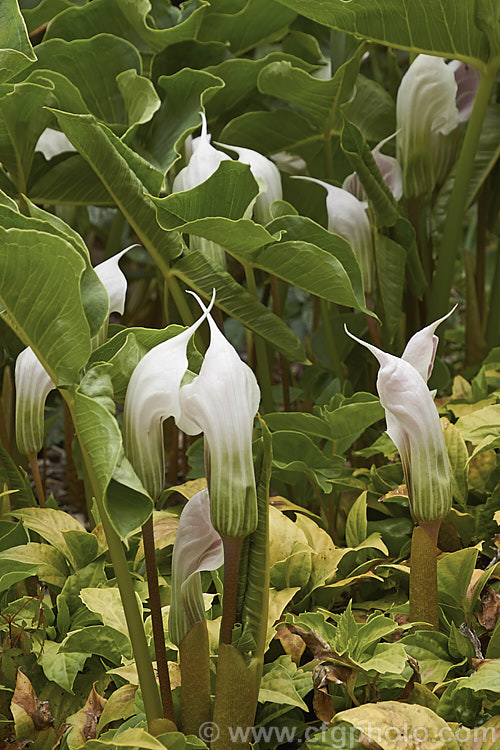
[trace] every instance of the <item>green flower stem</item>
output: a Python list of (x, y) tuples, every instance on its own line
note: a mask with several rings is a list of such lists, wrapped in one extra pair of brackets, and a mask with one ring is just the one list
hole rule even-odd
[(179, 645), (179, 651), (181, 675), (181, 697), (182, 711), (181, 728), (184, 734), (199, 736), (200, 727), (211, 719), (210, 693), (210, 663), (208, 630), (206, 621), (199, 621), (192, 626)]
[(109, 258), (122, 249), (122, 237), (126, 221), (126, 217), (119, 208), (116, 208), (115, 214), (112, 220), (106, 244), (105, 254), (105, 258)]
[(456, 257), (460, 242), (470, 180), (472, 174), (476, 152), (487, 108), (496, 77), (496, 69), (492, 68), (483, 72), (470, 119), (467, 128), (457, 165), (455, 178), (446, 216), (441, 243), (437, 257), (436, 270), (434, 277), (429, 299), (428, 314), (429, 320), (434, 320), (447, 312), (449, 307), (449, 300), (454, 274)]
[(499, 322), (500, 320), (500, 248), (497, 244), (496, 252), (495, 267), (489, 299), (489, 309), (486, 328), (486, 337), (489, 349), (498, 345), (500, 340)]
[(343, 383), (344, 379), (343, 367), (335, 343), (331, 321), (331, 317), (329, 304), (327, 300), (320, 298), (320, 307), (322, 320), (326, 338), (331, 367), (336, 376), (339, 378), (341, 384)]
[(231, 644), (232, 636), (232, 630), (236, 620), (239, 572), (241, 554), (244, 537), (223, 537), (224, 559), (224, 571), (223, 608), (220, 637), (221, 643)]
[(46, 504), (45, 495), (40, 475), (36, 454), (30, 454), (28, 458), (33, 478), (35, 485), (37, 496), (38, 501), (41, 508), (45, 508)]
[[(274, 400), (272, 394), (272, 388), (269, 364), (265, 341), (257, 334), (254, 338), (257, 363), (257, 367), (259, 375), (259, 383), (262, 395), (262, 406), (265, 413), (274, 411)], [(253, 268), (250, 264), (244, 264), (244, 268), (248, 291), (258, 300), (257, 288)]]
[[(144, 704), (148, 727), (151, 728), (158, 719), (162, 719), (163, 712), (161, 701), (151, 660), (142, 617), (138, 604), (124, 548), (119, 536), (113, 527), (104, 505), (104, 500), (99, 483), (95, 476), (92, 465), (81, 441), (80, 442), (82, 456), (86, 466), (108, 546), (109, 553), (117, 582), (128, 628)], [(63, 395), (70, 410), (78, 438), (79, 428), (74, 416), (74, 402), (69, 392), (64, 390)]]
[(437, 539), (442, 519), (429, 523), (415, 526), (412, 537), (411, 548), (410, 575), (410, 601), (409, 618), (410, 622), (422, 622), (429, 623), (428, 629), (439, 630), (438, 590), (437, 585)]
[(161, 699), (163, 708), (163, 717), (168, 719), (175, 723), (175, 715), (173, 706), (170, 681), (168, 669), (164, 632), (156, 562), (154, 539), (153, 517), (151, 515), (142, 528), (148, 589), (154, 642)]
[(168, 287), (181, 318), (184, 325), (189, 326), (194, 322), (194, 319), (186, 299), (186, 297), (182, 292), (179, 286), (177, 278), (172, 273), (165, 277)]
[[(289, 381), (287, 361), (283, 354), (279, 353), (279, 361), (283, 394), (283, 403), (285, 412), (289, 412), (291, 409)], [(273, 300), (273, 311), (280, 319), (282, 316), (282, 312), (278, 281), (276, 275), (270, 274), (271, 291)]]

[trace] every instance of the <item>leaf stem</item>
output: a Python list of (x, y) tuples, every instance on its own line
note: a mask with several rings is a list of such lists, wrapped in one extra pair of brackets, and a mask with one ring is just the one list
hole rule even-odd
[(184, 325), (189, 326), (195, 321), (185, 297), (181, 291), (176, 277), (172, 273), (165, 277), (170, 292)]
[(344, 380), (344, 375), (341, 361), (337, 351), (331, 323), (331, 319), (329, 305), (327, 300), (320, 298), (320, 307), (322, 320), (326, 338), (330, 360), (330, 364), (333, 371), (339, 379), (342, 386)]
[(45, 495), (42, 483), (37, 460), (37, 455), (33, 453), (34, 454), (29, 454), (28, 458), (33, 478), (35, 484), (38, 501), (41, 508), (46, 508), (46, 502)]
[(182, 714), (181, 727), (184, 734), (199, 736), (200, 727), (210, 721), (210, 663), (208, 630), (206, 621), (201, 621), (194, 624), (186, 634), (179, 645), (179, 651), (181, 675), (181, 694)]
[[(108, 545), (109, 552), (120, 594), (131, 642), (144, 704), (147, 722), (150, 728), (156, 720), (162, 718), (162, 706), (150, 655), (143, 622), (123, 545), (108, 516), (99, 484), (96, 478), (92, 464), (81, 440), (80, 441), (82, 456), (85, 463)], [(70, 393), (66, 390), (63, 395), (70, 410), (77, 435), (79, 434), (79, 426), (74, 417), (74, 402)]]
[(429, 297), (428, 315), (430, 320), (434, 320), (448, 311), (450, 292), (452, 287), (455, 267), (455, 263), (460, 242), (470, 180), (472, 174), (476, 152), (487, 108), (496, 77), (496, 70), (492, 66), (483, 72), (471, 115), (465, 135), (457, 165), (455, 178), (449, 202), (440, 246), (437, 258), (436, 269)]
[[(262, 396), (262, 406), (264, 412), (270, 412), (274, 411), (274, 400), (272, 394), (272, 386), (268, 359), (265, 341), (259, 336), (255, 334), (254, 338), (258, 372)], [(244, 268), (248, 291), (258, 300), (258, 296), (257, 289), (253, 267), (249, 264), (244, 264)]]
[(154, 642), (158, 675), (160, 687), (160, 692), (163, 709), (163, 717), (168, 719), (175, 723), (175, 715), (173, 706), (165, 643), (163, 623), (156, 562), (154, 538), (153, 516), (151, 516), (142, 527), (142, 534), (144, 546), (147, 580)]

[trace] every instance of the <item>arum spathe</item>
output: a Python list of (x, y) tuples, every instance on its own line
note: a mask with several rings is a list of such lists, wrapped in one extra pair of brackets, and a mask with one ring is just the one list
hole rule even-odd
[[(16, 402), (16, 439), (18, 450), (25, 455), (37, 454), (42, 449), (44, 438), (44, 409), (47, 396), (57, 386), (29, 346), (18, 355), (15, 368)], [(94, 271), (108, 292), (109, 300), (109, 312), (123, 314), (127, 287), (127, 279), (118, 265), (121, 258), (131, 248), (129, 247), (107, 260), (95, 266)], [(94, 348), (105, 338), (107, 327), (107, 320), (101, 331), (93, 342)]]
[[(192, 139), (189, 149), (190, 153), (188, 164), (175, 176), (172, 188), (172, 193), (191, 190), (209, 178), (217, 169), (222, 161), (231, 159), (228, 155), (214, 148), (211, 144), (211, 136), (208, 132), (206, 118), (203, 112), (201, 112), (202, 128), (200, 136)], [(203, 238), (191, 237), (190, 244), (200, 248), (202, 252), (219, 266), (225, 267), (225, 254), (223, 248), (214, 242)]]
[(404, 182), (404, 194), (408, 199), (430, 194), (444, 181), (453, 163), (458, 143), (458, 125), (470, 115), (480, 76), (477, 71), (456, 61), (447, 64), (442, 58), (419, 54), (402, 79), (397, 95), (396, 112), (398, 132), (397, 137), (397, 157), (403, 168)]
[(201, 572), (215, 570), (222, 566), (224, 559), (222, 540), (213, 527), (210, 518), (210, 504), (208, 490), (204, 489), (189, 499), (182, 512), (173, 549), (172, 568), (172, 589), (168, 628), (171, 641), (178, 646), (190, 628), (197, 622), (205, 620), (205, 609), (201, 584)]
[(254, 217), (260, 222), (266, 223), (271, 220), (270, 208), (273, 201), (281, 200), (283, 196), (280, 172), (278, 168), (272, 161), (256, 151), (246, 148), (223, 144), (218, 144), (237, 153), (239, 161), (250, 166), (251, 171), (258, 184), (261, 191), (255, 200), (253, 208)]
[(332, 185), (318, 179), (304, 176), (297, 176), (293, 179), (301, 179), (319, 184), (327, 190), (326, 205), (328, 220), (328, 230), (333, 233), (338, 234), (349, 242), (357, 258), (361, 271), (365, 292), (370, 293), (374, 290), (376, 273), (371, 227), (366, 210), (367, 203), (359, 200), (349, 191)]
[(210, 344), (199, 373), (192, 381), (181, 388), (180, 401), (183, 416), (198, 427), (197, 432), (203, 431), (205, 438), (206, 462), (211, 504), (211, 515), (214, 528), (224, 537), (244, 537), (257, 529), (257, 502), (252, 450), (253, 422), (259, 406), (260, 392), (255, 376), (250, 368), (242, 361), (234, 348), (219, 330), (209, 314)]
[(350, 337), (367, 348), (378, 360), (380, 364), (377, 380), (377, 388), (381, 403), (385, 411), (388, 434), (395, 444), (401, 458), (413, 517), (419, 524), (432, 522), (444, 518), (450, 510), (452, 498), (451, 478), (448, 459), (439, 417), (432, 395), (427, 386), (427, 380), (432, 370), (437, 344), (435, 330), (451, 313), (441, 318), (415, 334), (409, 341), (401, 357), (394, 356), (354, 336), (345, 328)]

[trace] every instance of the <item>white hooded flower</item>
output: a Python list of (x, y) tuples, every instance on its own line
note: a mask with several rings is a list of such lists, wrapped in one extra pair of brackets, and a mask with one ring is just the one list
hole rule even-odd
[[(174, 180), (172, 189), (173, 193), (191, 190), (209, 178), (217, 169), (222, 161), (230, 160), (229, 156), (213, 147), (210, 142), (212, 137), (208, 132), (206, 118), (203, 112), (201, 112), (202, 126), (201, 135), (189, 141), (188, 151), (190, 152), (188, 164), (180, 170)], [(226, 263), (224, 250), (221, 246), (205, 238), (191, 237), (190, 245), (195, 248), (199, 247), (203, 253), (221, 267), (225, 267)]]
[(338, 234), (349, 242), (358, 261), (361, 271), (365, 293), (374, 291), (376, 272), (371, 228), (366, 210), (367, 206), (366, 202), (358, 200), (352, 193), (342, 188), (337, 187), (315, 178), (300, 176), (294, 178), (317, 183), (324, 187), (327, 192), (326, 201), (326, 206), (328, 218), (328, 230), (333, 233)]
[(252, 438), (253, 422), (259, 406), (260, 392), (255, 376), (250, 368), (241, 360), (236, 351), (219, 330), (212, 318), (208, 316), (211, 339), (199, 375), (180, 389), (180, 401), (183, 417), (188, 419), (204, 433), (207, 458), (212, 523), (220, 535), (234, 537), (245, 536), (257, 529), (257, 503), (252, 451)]
[(403, 169), (404, 181), (404, 194), (408, 198), (431, 194), (437, 185), (441, 183), (450, 167), (455, 149), (453, 134), (460, 122), (459, 113), (456, 102), (458, 88), (453, 69), (442, 58), (419, 54), (402, 79), (397, 95), (396, 112), (398, 133), (397, 138), (397, 157)]
[(427, 386), (427, 380), (432, 370), (438, 338), (434, 334), (436, 327), (450, 315), (452, 311), (446, 315), (415, 334), (408, 343), (401, 358), (385, 352), (347, 332), (354, 339), (371, 351), (380, 364), (377, 380), (377, 388), (382, 406), (385, 410), (387, 432), (397, 447), (403, 466), (413, 516), (418, 523), (431, 522), (445, 517), (451, 506), (452, 495), (450, 469), (439, 416), (432, 395)]
[(188, 368), (187, 347), (190, 339), (206, 317), (213, 304), (213, 298), (208, 310), (192, 325), (181, 333), (154, 347), (142, 358), (134, 370), (129, 382), (124, 404), (124, 441), (126, 454), (146, 489), (153, 498), (158, 497), (164, 485), (165, 463), (162, 424), (168, 417), (173, 417), (179, 427), (189, 434), (195, 434), (199, 431), (196, 425), (183, 418), (179, 398), (181, 382)]
[[(25, 455), (37, 454), (43, 446), (44, 434), (44, 409), (47, 396), (56, 386), (30, 347), (28, 347), (18, 355), (15, 368), (16, 400), (16, 440), (19, 451)], [(107, 291), (110, 299), (110, 307), (109, 312), (116, 312), (123, 314), (128, 281), (118, 265), (120, 258), (131, 248), (129, 247), (102, 263), (95, 266), (94, 270)], [(93, 345), (98, 345), (102, 338), (101, 333), (106, 334), (107, 321), (102, 330), (95, 338)]]
[(237, 153), (239, 161), (250, 166), (251, 171), (258, 184), (261, 191), (255, 200), (253, 211), (255, 218), (260, 222), (264, 224), (271, 220), (270, 207), (273, 202), (282, 199), (283, 195), (282, 191), (281, 176), (278, 168), (271, 160), (265, 157), (260, 153), (250, 149), (222, 144), (218, 144)]
[(172, 564), (172, 590), (168, 630), (172, 642), (178, 646), (191, 627), (197, 622), (205, 620), (205, 611), (200, 572), (216, 570), (223, 564), (224, 558), (222, 540), (213, 527), (210, 518), (210, 504), (208, 491), (204, 489), (190, 498), (182, 511), (174, 545)]
[[(173, 416), (179, 428), (188, 434), (204, 433), (212, 519), (214, 527), (221, 536), (244, 536), (254, 531), (257, 525), (257, 504), (252, 452), (252, 429), (260, 398), (260, 392), (253, 372), (239, 357), (236, 351), (219, 330), (199, 298), (194, 294), (204, 311), (203, 315), (187, 330), (152, 349), (140, 362), (132, 374), (125, 399), (124, 424), (126, 453), (144, 485), (152, 496), (157, 496), (163, 487), (164, 459), (161, 425), (164, 419)], [(190, 338), (206, 316), (209, 322), (211, 338), (199, 374), (182, 384), (188, 365), (186, 350)]]
[(57, 130), (50, 128), (46, 128), (40, 136), (34, 150), (43, 153), (47, 160), (52, 158), (52, 157), (65, 152), (76, 152), (76, 150), (65, 134)]

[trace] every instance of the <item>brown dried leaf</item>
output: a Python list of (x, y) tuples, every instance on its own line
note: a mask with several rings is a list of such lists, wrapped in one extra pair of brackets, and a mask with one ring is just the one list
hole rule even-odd
[(352, 670), (345, 667), (328, 664), (318, 664), (315, 668), (312, 675), (313, 679), (314, 694), (313, 699), (313, 709), (318, 719), (323, 722), (330, 724), (335, 713), (333, 697), (328, 694), (328, 683), (340, 684), (345, 683), (352, 676)]
[(301, 636), (294, 634), (285, 626), (278, 626), (276, 633), (275, 638), (279, 640), (286, 654), (290, 655), (293, 662), (299, 666), (302, 655), (305, 651), (306, 645)]
[(94, 683), (84, 707), (75, 714), (68, 718), (68, 723), (73, 726), (68, 736), (68, 745), (78, 746), (85, 743), (88, 740), (96, 738), (96, 734), (98, 722), (107, 700), (98, 694), (95, 688), (96, 683)]
[(17, 739), (21, 741), (35, 738), (36, 733), (53, 725), (53, 720), (50, 712), (50, 708), (47, 701), (39, 701), (28, 677), (18, 668), (16, 683), (16, 687), (12, 699), (10, 708), (14, 719)]
[(493, 631), (500, 616), (500, 595), (489, 586), (486, 586), (481, 597), (482, 608), (478, 615), (478, 622), (488, 631)]
[(421, 679), (419, 666), (418, 661), (409, 655), (408, 654), (407, 660), (413, 671), (412, 675), (410, 679), (406, 685), (398, 701), (407, 702), (409, 697), (413, 691), (415, 683), (421, 683)]
[(318, 661), (327, 660), (332, 658), (336, 658), (336, 654), (331, 650), (329, 644), (313, 630), (307, 631), (300, 627), (295, 625), (289, 624), (287, 627), (291, 633), (298, 636), (302, 639), (313, 655)]

